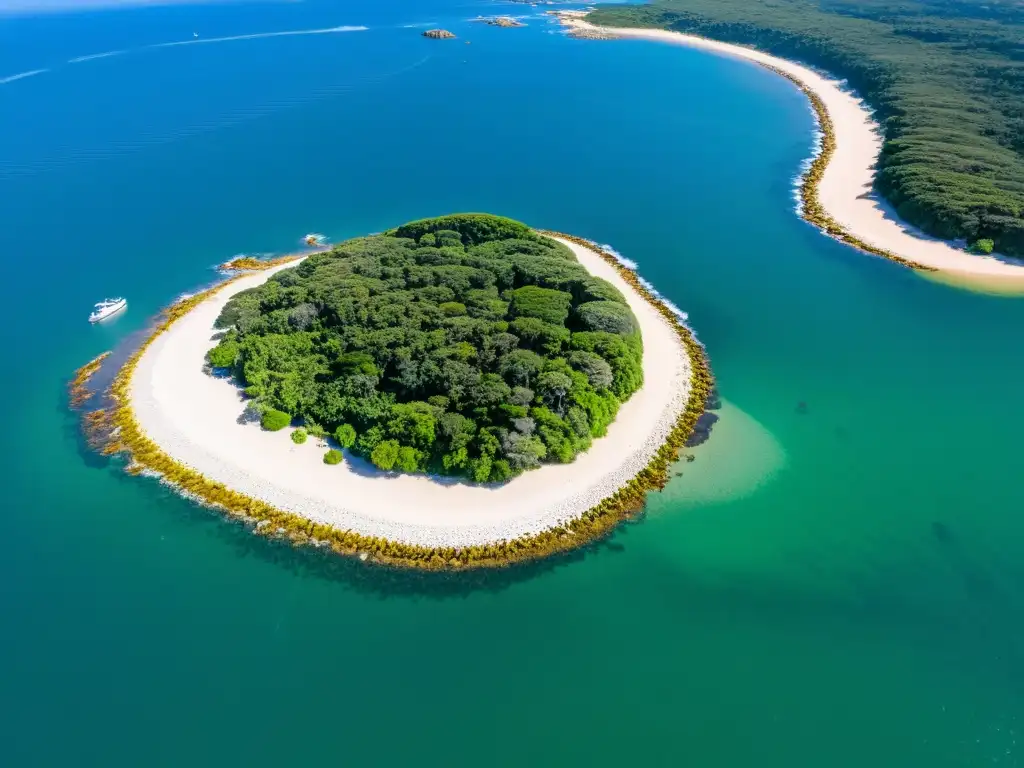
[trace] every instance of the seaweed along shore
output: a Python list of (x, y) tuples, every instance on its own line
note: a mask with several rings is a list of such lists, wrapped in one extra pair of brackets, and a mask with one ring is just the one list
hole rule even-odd
[(670, 464), (675, 461), (703, 411), (713, 384), (704, 349), (675, 313), (644, 284), (635, 271), (622, 264), (614, 255), (581, 238), (549, 232), (539, 234), (561, 237), (596, 253), (657, 310), (682, 341), (692, 368), (687, 402), (665, 440), (643, 469), (613, 494), (568, 523), (531, 535), (484, 545), (456, 547), (423, 547), (338, 529), (277, 508), (233, 490), (172, 459), (142, 431), (132, 410), (129, 395), (131, 378), (137, 363), (151, 343), (177, 320), (242, 274), (171, 306), (149, 336), (116, 374), (109, 393), (112, 404), (108, 410), (85, 414), (84, 423), (105, 455), (124, 454), (128, 473), (154, 475), (189, 498), (249, 524), (256, 533), (286, 539), (294, 543), (314, 546), (375, 563), (429, 570), (498, 567), (571, 550), (608, 534), (617, 524), (641, 511), (648, 491), (661, 489), (667, 483)]
[[(851, 232), (828, 213), (819, 201), (818, 189), (825, 171), (836, 152), (836, 137), (833, 121), (821, 97), (800, 78), (773, 65), (752, 57), (742, 57), (780, 76), (796, 86), (809, 100), (821, 135), (820, 142), (806, 172), (802, 175), (799, 187), (800, 208), (799, 213), (802, 218), (832, 238), (865, 252), (922, 272), (938, 272), (938, 268), (901, 256), (890, 250), (874, 246)], [(585, 12), (563, 11), (550, 12), (563, 25), (569, 28), (571, 35), (584, 39), (606, 40), (622, 38), (620, 32), (613, 28), (598, 26), (584, 20)], [(684, 40), (688, 38), (715, 45), (746, 50), (743, 46), (688, 33), (681, 33), (663, 29), (637, 27), (637, 31), (675, 35)]]

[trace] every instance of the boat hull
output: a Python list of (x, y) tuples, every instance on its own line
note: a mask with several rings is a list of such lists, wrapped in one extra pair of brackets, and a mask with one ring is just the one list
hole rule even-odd
[(89, 320), (92, 324), (109, 318), (117, 314), (125, 309), (128, 303), (125, 301), (113, 307), (108, 308), (90, 315)]

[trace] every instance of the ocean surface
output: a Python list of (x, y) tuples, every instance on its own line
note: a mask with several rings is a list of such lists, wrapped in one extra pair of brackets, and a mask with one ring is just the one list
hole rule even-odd
[[(306, 1), (0, 17), (0, 252), (8, 287), (0, 340), (4, 349), (0, 566), (0, 764), (10, 766), (355, 765), (649, 765), (880, 768), (1019, 765), (1024, 745), (1023, 301), (977, 295), (938, 285), (825, 239), (794, 215), (793, 181), (813, 142), (812, 113), (794, 86), (749, 64), (641, 41), (603, 43), (569, 40), (529, 6), (450, 0)], [(494, 212), (613, 245), (684, 311), (707, 348), (726, 403), (712, 438), (649, 505), (645, 518), (577, 556), (508, 571), (443, 577), (387, 572), (269, 542), (85, 452), (64, 389), (73, 369), (145, 328), (161, 306), (215, 278), (212, 266), (238, 253), (288, 252), (311, 230), (339, 240), (425, 216), (464, 210)], [(129, 309), (111, 324), (89, 326), (91, 305), (108, 295), (126, 295)], [(479, 13), (529, 14), (525, 29), (497, 29), (468, 22)], [(448, 27), (458, 41), (424, 40), (421, 25)]]

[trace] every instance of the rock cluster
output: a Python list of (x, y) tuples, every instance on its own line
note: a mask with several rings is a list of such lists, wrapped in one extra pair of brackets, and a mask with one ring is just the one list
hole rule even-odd
[(615, 39), (614, 35), (603, 30), (577, 27), (572, 27), (568, 33), (568, 36), (576, 39), (599, 40), (608, 40)]
[(433, 39), (452, 39), (456, 37), (454, 34), (447, 30), (441, 29), (431, 29), (423, 32), (422, 36)]
[(511, 17), (505, 16), (499, 16), (497, 17), (479, 17), (476, 21), (493, 26), (509, 28), (516, 27), (523, 27), (527, 25)]

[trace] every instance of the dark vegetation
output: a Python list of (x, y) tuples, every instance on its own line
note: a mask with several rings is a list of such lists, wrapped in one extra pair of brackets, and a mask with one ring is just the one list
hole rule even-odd
[(263, 426), (280, 429), (296, 417), (313, 429), (325, 429), (342, 445), (387, 470), (463, 475), (479, 482), (501, 482), (545, 462), (570, 462), (608, 429), (620, 404), (642, 385), (642, 344), (638, 326), (621, 293), (608, 282), (591, 276), (564, 245), (538, 235), (519, 222), (492, 216), (468, 214), (412, 222), (382, 235), (353, 239), (275, 275), (261, 287), (235, 295), (216, 323), (228, 331), (207, 358), (230, 368), (264, 412)]
[[(809, 63), (844, 78), (876, 109), (885, 137), (875, 185), (903, 219), (938, 237), (991, 242), (995, 251), (1024, 256), (1024, 3), (970, 0), (660, 0), (650, 5), (602, 8), (590, 14), (587, 20), (599, 25), (659, 27), (757, 47), (768, 52)], [(986, 251), (987, 242), (974, 250)]]

